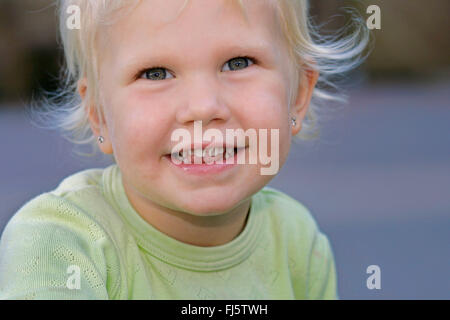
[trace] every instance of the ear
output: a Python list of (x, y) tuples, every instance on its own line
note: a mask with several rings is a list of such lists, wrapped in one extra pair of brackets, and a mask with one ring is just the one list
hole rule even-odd
[(108, 132), (106, 122), (101, 119), (104, 119), (103, 114), (98, 114), (101, 112), (97, 106), (88, 98), (86, 94), (88, 89), (86, 78), (80, 79), (77, 84), (77, 90), (82, 100), (86, 113), (87, 113), (91, 129), (95, 137), (103, 136), (105, 142), (101, 143), (97, 140), (99, 147), (103, 153), (108, 154), (112, 154), (113, 152), (111, 141)]
[(302, 122), (305, 117), (310, 104), (313, 92), (319, 76), (319, 71), (315, 70), (309, 68), (302, 70), (299, 80), (299, 83), (296, 101), (291, 107), (291, 117), (296, 117), (296, 125), (292, 127), (292, 135), (298, 134), (302, 128)]

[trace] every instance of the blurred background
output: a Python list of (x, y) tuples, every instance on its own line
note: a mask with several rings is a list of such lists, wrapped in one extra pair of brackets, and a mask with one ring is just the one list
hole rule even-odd
[[(340, 299), (450, 299), (450, 137), (450, 0), (379, 0), (363, 1), (313, 0), (311, 11), (316, 23), (324, 23), (323, 32), (332, 32), (346, 23), (348, 16), (342, 9), (354, 8), (367, 20), (366, 8), (374, 3), (381, 8), (381, 29), (371, 31), (374, 42), (373, 49), (365, 63), (346, 79), (349, 103), (321, 121), (321, 138), (313, 142), (304, 142), (293, 145), (288, 161), (269, 185), (285, 192), (307, 206), (313, 214), (322, 230), (330, 238), (337, 266)], [(58, 39), (54, 0), (0, 0), (0, 232), (14, 213), (27, 201), (41, 193), (54, 189), (63, 178), (82, 169), (107, 166), (111, 163), (106, 158), (81, 158), (71, 153), (72, 145), (55, 132), (34, 127), (27, 111), (33, 97), (39, 97), (41, 90), (55, 91), (62, 58), (61, 46)], [(369, 290), (366, 285), (368, 265), (378, 265), (381, 270), (381, 289)]]

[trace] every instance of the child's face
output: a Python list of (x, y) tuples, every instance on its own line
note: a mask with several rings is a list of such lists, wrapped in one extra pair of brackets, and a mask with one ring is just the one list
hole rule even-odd
[[(200, 175), (187, 172), (173, 165), (167, 156), (178, 141), (171, 141), (171, 134), (175, 129), (186, 128), (193, 136), (194, 121), (201, 119), (204, 131), (210, 128), (217, 128), (225, 135), (225, 129), (269, 129), (279, 129), (279, 166), (283, 165), (288, 154), (291, 136), (300, 130), (291, 128), (290, 115), (297, 115), (297, 123), (301, 121), (307, 106), (297, 113), (289, 113), (288, 102), (292, 71), (287, 51), (283, 44), (281, 31), (275, 16), (275, 9), (270, 6), (268, 1), (244, 1), (247, 8), (249, 22), (248, 25), (238, 5), (231, 5), (229, 0), (201, 1), (191, 0), (180, 16), (175, 18), (185, 0), (153, 0), (143, 2), (133, 11), (108, 29), (108, 36), (102, 36), (101, 67), (101, 92), (106, 123), (104, 129), (99, 133), (107, 140), (100, 146), (105, 153), (113, 152), (118, 165), (121, 169), (126, 190), (133, 193), (133, 197), (163, 207), (196, 215), (224, 213), (236, 207), (270, 181), (274, 176), (261, 175), (260, 168), (268, 165), (240, 164), (221, 172)], [(247, 56), (254, 58), (254, 63), (237, 70), (231, 70), (227, 62), (232, 59)], [(138, 74), (144, 70), (163, 66), (167, 75), (160, 74)], [(91, 115), (91, 123), (97, 121)]]

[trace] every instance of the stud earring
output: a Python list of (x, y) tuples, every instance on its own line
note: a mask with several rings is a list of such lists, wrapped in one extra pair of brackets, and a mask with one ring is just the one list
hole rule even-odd
[(291, 119), (292, 123), (292, 126), (295, 127), (297, 123), (296, 117), (292, 117)]
[(99, 136), (98, 139), (99, 142), (102, 143), (104, 142), (104, 137), (103, 136)]

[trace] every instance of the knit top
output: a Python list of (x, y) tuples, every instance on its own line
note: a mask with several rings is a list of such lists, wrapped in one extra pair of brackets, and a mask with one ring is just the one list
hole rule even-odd
[(30, 200), (19, 209), (7, 224), (0, 240), (0, 299), (337, 299), (336, 272), (332, 249), (326, 235), (321, 232), (310, 212), (300, 202), (273, 188), (265, 187), (252, 196), (250, 210), (244, 229), (232, 240), (222, 245), (207, 247), (193, 245), (179, 241), (160, 231), (142, 218), (129, 201), (124, 189), (119, 167), (114, 164), (106, 168), (97, 168), (80, 171), (64, 179), (55, 190), (40, 195)]

